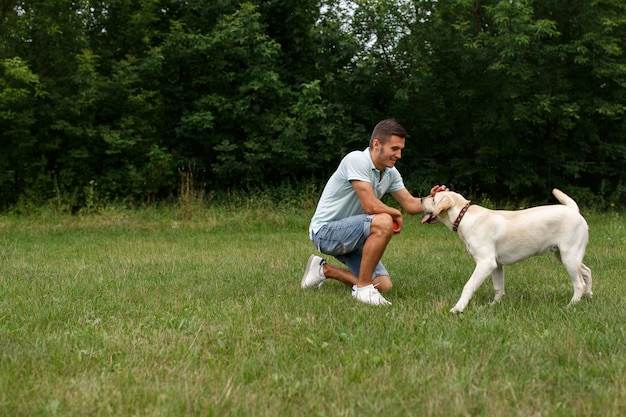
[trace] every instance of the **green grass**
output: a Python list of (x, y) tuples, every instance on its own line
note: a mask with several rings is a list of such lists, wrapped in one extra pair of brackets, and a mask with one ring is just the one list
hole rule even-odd
[(440, 225), (421, 226), (418, 218), (408, 218), (404, 232), (393, 239), (383, 260), (393, 276), (395, 287), (388, 297), (394, 306), (378, 308), (355, 303), (344, 285), (329, 281), (318, 291), (302, 291), (299, 286), (302, 270), (313, 248), (305, 233), (312, 212), (266, 206), (258, 208), (211, 208), (182, 221), (173, 210), (109, 211), (94, 216), (0, 216), (0, 416), (417, 416), (617, 416), (626, 415), (626, 284), (624, 277), (626, 230), (623, 214), (589, 214), (590, 240), (585, 261), (594, 274), (594, 298), (565, 309), (573, 290), (562, 266), (551, 256), (536, 257), (505, 269), (507, 294), (497, 306), (488, 306), (493, 294), (490, 280), (478, 291), (461, 317), (449, 314), (475, 264), (457, 236)]

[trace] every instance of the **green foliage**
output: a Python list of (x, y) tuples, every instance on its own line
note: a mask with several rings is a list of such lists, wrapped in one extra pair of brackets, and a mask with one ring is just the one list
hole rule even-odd
[(623, 3), (615, 2), (588, 3), (584, 2), (568, 3), (563, 9), (560, 2), (438, 2), (437, 7), (416, 19), (415, 27), (429, 27), (429, 32), (413, 31), (410, 36), (420, 36), (420, 42), (428, 45), (433, 61), (431, 74), (417, 76), (415, 96), (418, 104), (411, 123), (428, 145), (426, 150), (407, 154), (433, 169), (440, 179), (461, 189), (468, 190), (479, 188), (498, 198), (537, 196), (553, 187), (581, 186), (597, 193), (599, 181), (608, 181), (617, 193), (610, 198), (614, 201), (624, 200), (620, 191), (624, 172), (603, 149), (607, 145), (620, 160), (624, 154), (623, 130), (625, 118), (613, 117), (623, 113), (624, 97), (624, 39)]
[(6, 202), (19, 193), (19, 189), (30, 182), (40, 169), (43, 161), (32, 159), (32, 151), (35, 139), (30, 132), (36, 122), (34, 107), (37, 100), (46, 95), (37, 75), (33, 73), (26, 63), (19, 56), (0, 61), (0, 147), (1, 151), (0, 156), (0, 208), (5, 208)]
[(514, 1), (307, 0), (303, 1), (175, 0), (31, 0), (19, 2), (4, 0), (0, 4), (0, 210), (18, 203), (26, 208), (52, 202), (62, 210), (88, 207), (87, 187), (94, 180), (101, 201), (124, 201), (132, 204), (169, 200), (179, 192), (179, 171), (185, 166), (209, 192), (297, 183), (315, 177), (325, 180), (346, 152), (366, 147), (372, 126), (383, 117), (395, 117), (412, 133), (399, 166), (411, 191), (422, 192), (435, 183), (447, 183), (462, 192), (489, 196), (496, 200), (543, 201), (553, 186), (580, 191), (603, 207), (625, 205), (626, 127), (626, 6), (620, 0)]

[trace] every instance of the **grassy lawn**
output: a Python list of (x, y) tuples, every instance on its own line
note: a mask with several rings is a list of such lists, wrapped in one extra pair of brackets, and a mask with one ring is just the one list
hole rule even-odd
[(543, 255), (505, 269), (507, 294), (499, 305), (488, 306), (493, 294), (490, 280), (478, 291), (461, 317), (449, 314), (475, 264), (457, 236), (441, 225), (421, 225), (418, 218), (408, 218), (403, 233), (393, 239), (383, 260), (393, 276), (395, 287), (387, 297), (394, 306), (377, 308), (357, 303), (343, 284), (327, 281), (320, 290), (302, 291), (299, 286), (302, 270), (313, 249), (306, 232), (312, 211), (251, 206), (242, 209), (212, 208), (195, 212), (193, 218), (183, 221), (174, 209), (130, 211), (112, 210), (88, 216), (0, 216), (0, 415), (13, 416), (485, 416), (626, 416), (626, 222), (623, 214), (587, 214), (591, 234), (585, 262), (593, 271), (595, 298), (566, 309), (573, 290), (564, 269), (553, 256)]

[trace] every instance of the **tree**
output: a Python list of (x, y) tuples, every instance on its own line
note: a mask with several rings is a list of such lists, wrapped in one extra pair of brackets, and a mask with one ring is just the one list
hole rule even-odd
[[(422, 185), (425, 174), (429, 183), (444, 181), (467, 192), (486, 192), (497, 198), (541, 198), (554, 186), (579, 186), (579, 192), (601, 192), (609, 201), (623, 198), (623, 163), (612, 165), (599, 161), (623, 160), (624, 102), (624, 5), (616, 1), (539, 2), (529, 1), (452, 1), (414, 2), (388, 0), (383, 2), (357, 1), (359, 31), (370, 36), (362, 64), (388, 91), (382, 110), (400, 118), (422, 147), (409, 146), (401, 166), (410, 173), (407, 181)], [(394, 27), (390, 35), (384, 31)]]
[(488, 193), (492, 199), (545, 200), (554, 185), (602, 204), (624, 200), (626, 75), (624, 51), (626, 6), (617, 0), (532, 1), (468, 0), (283, 0), (0, 0), (0, 169), (0, 206), (7, 207), (21, 200), (40, 204), (52, 198), (64, 206), (91, 205), (94, 193), (106, 200), (152, 201), (169, 197), (178, 191), (178, 169), (192, 170), (196, 181), (216, 191), (327, 177), (346, 152), (365, 147), (373, 125), (384, 117), (396, 117), (412, 134), (399, 166), (411, 191), (426, 192), (431, 184), (444, 182), (468, 194)]
[(33, 108), (37, 98), (45, 96), (46, 92), (42, 88), (38, 76), (31, 71), (22, 59), (17, 57), (5, 59), (0, 63), (0, 149), (4, 150), (0, 154), (0, 201), (0, 208), (17, 195), (22, 188), (27, 185), (30, 180), (41, 172), (42, 161), (34, 161), (31, 156), (34, 149), (35, 139), (30, 132), (36, 121)]

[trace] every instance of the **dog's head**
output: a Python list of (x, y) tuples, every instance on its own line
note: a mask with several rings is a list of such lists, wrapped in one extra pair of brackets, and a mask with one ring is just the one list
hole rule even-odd
[(454, 216), (458, 215), (458, 211), (468, 203), (469, 201), (459, 194), (451, 191), (444, 191), (436, 193), (434, 197), (427, 197), (422, 200), (423, 209), (426, 214), (422, 220), (422, 224), (431, 224), (436, 223), (453, 224), (447, 211), (452, 211)]

